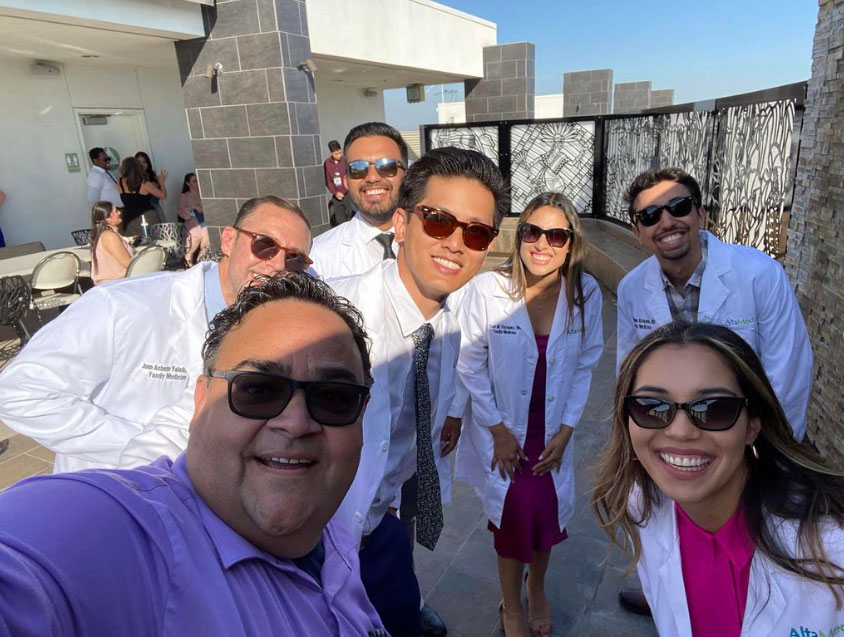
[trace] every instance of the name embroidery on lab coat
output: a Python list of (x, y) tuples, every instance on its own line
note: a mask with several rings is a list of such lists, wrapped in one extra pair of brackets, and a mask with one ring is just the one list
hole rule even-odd
[(515, 334), (520, 330), (519, 326), (514, 326), (502, 324), (493, 324), (491, 327), (492, 332), (496, 334), (504, 334), (511, 335)]
[(149, 378), (156, 380), (169, 381), (184, 381), (188, 379), (187, 370), (183, 366), (154, 364), (154, 363), (142, 362), (141, 369), (147, 372)]
[(656, 326), (656, 320), (652, 318), (641, 318), (633, 317), (632, 320), (635, 328), (642, 330), (653, 330)]

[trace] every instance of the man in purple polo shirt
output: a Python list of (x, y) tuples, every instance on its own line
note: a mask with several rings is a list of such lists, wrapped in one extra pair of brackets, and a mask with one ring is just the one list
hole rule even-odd
[(302, 273), (283, 273), (242, 291), (236, 302), (215, 317), (203, 349), (203, 374), (196, 383), (194, 413), (187, 450), (174, 461), (165, 458), (133, 470), (96, 470), (32, 478), (14, 486), (0, 496), (0, 635), (38, 634), (123, 635), (387, 635), (360, 582), (357, 546), (343, 528), (330, 521), (356, 474), (362, 443), (362, 415), (372, 380), (362, 319), (357, 311), (324, 284)]

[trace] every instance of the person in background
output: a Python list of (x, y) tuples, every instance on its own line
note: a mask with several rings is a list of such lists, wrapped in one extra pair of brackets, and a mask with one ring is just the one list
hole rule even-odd
[(117, 180), (109, 169), (111, 159), (104, 149), (100, 147), (94, 147), (88, 151), (92, 166), (88, 174), (86, 182), (87, 186), (87, 200), (89, 206), (93, 206), (96, 202), (104, 200), (109, 201), (119, 208), (124, 206), (117, 185)]
[(133, 255), (133, 251), (128, 239), (122, 236), (119, 231), (122, 221), (122, 212), (109, 201), (99, 201), (92, 208), (91, 250), (92, 256), (92, 280), (97, 284), (125, 277), (127, 267)]
[(620, 365), (611, 432), (597, 463), (592, 505), (611, 542), (625, 550), (632, 545), (633, 559), (660, 637), (798, 635), (833, 634), (844, 621), (844, 475), (829, 468), (814, 451), (793, 439), (788, 419), (759, 357), (741, 337), (726, 326), (678, 321), (657, 329), (636, 343)]
[(330, 225), (334, 227), (350, 219), (355, 213), (350, 201), (346, 196), (348, 192), (345, 182), (347, 171), (346, 163), (339, 143), (335, 140), (331, 140), (328, 144), (330, 155), (324, 162), (325, 183), (331, 195), (329, 206)]
[(187, 451), (174, 460), (162, 457), (150, 465), (127, 471), (103, 470), (30, 478), (0, 494), (0, 635), (200, 635), (204, 637), (288, 635), (339, 637), (387, 637), (382, 624), (362, 588), (354, 540), (331, 518), (356, 474), (363, 437), (361, 421), (372, 381), (365, 334), (359, 313), (321, 282), (304, 273), (280, 275), (244, 289), (233, 305), (216, 315), (202, 349), (202, 374), (195, 383), (195, 408)]
[[(142, 151), (135, 153), (135, 158), (140, 163), (145, 175), (145, 179), (154, 183), (161, 189), (166, 186), (167, 170), (162, 170), (157, 176), (154, 170), (149, 155)], [(159, 197), (152, 196), (151, 201), (158, 216), (157, 222), (164, 222), (166, 219), (160, 204)]]
[[(532, 635), (546, 637), (552, 633), (552, 620), (543, 582), (553, 546), (566, 538), (565, 527), (574, 510), (574, 465), (571, 439), (586, 404), (593, 370), (603, 351), (601, 291), (595, 279), (582, 270), (587, 244), (574, 206), (562, 193), (546, 192), (531, 200), (520, 217), (514, 246), (507, 262), (495, 271), (479, 275), (469, 285), (459, 309), (462, 336), (457, 375), (471, 400), (458, 453), (456, 477), (470, 482), (481, 499), (493, 534), (503, 600), (498, 611), (506, 637), (526, 637), (530, 628)], [(528, 626), (522, 613), (521, 594), (525, 564), (530, 565), (526, 577)], [(464, 409), (456, 405), (450, 416), (460, 417)]]
[(152, 203), (152, 197), (156, 197), (161, 200), (167, 199), (166, 187), (159, 187), (157, 182), (149, 181), (140, 163), (133, 157), (123, 159), (120, 168), (120, 177), (118, 181), (118, 189), (123, 205), (124, 232), (128, 235), (143, 235), (143, 219), (149, 225), (157, 224), (158, 214)]
[(196, 175), (191, 172), (184, 176), (179, 202), (178, 215), (184, 222), (189, 234), (185, 260), (188, 267), (192, 266), (197, 255), (209, 247), (209, 236), (206, 224)]

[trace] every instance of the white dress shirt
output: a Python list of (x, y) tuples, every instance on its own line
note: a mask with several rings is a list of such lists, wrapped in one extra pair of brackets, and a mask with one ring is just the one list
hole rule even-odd
[[(384, 231), (366, 222), (358, 212), (348, 221), (316, 237), (309, 256), (314, 261), (313, 268), (320, 277), (327, 279), (362, 274), (383, 260), (384, 248), (375, 238), (386, 232), (393, 232), (392, 228)], [(393, 252), (397, 254), (399, 245), (393, 240)]]
[(89, 206), (93, 206), (98, 201), (104, 200), (109, 201), (118, 207), (124, 207), (117, 186), (116, 180), (111, 173), (98, 166), (92, 166), (87, 178), (87, 198)]

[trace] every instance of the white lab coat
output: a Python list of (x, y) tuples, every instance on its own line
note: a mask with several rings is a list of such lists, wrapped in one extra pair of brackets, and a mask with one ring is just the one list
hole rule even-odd
[[(363, 274), (383, 260), (383, 248), (379, 254), (372, 253), (367, 244), (373, 237), (382, 233), (379, 229), (367, 224), (357, 212), (353, 218), (314, 238), (310, 256), (313, 261), (313, 268), (320, 277), (327, 279)], [(394, 240), (393, 249), (397, 255), (399, 247)]]
[[(337, 294), (346, 298), (363, 314), (370, 343), (370, 354), (374, 383), (364, 418), (364, 440), (358, 472), (347, 494), (335, 515), (360, 542), (365, 522), (385, 473), (390, 445), (390, 433), (398, 424), (391, 422), (391, 411), (389, 383), (405, 381), (389, 379), (385, 356), (386, 344), (380, 333), (390, 304), (384, 292), (384, 269), (392, 263), (387, 260), (360, 276), (342, 278), (328, 282)], [(455, 368), (460, 346), (460, 333), (457, 319), (446, 301), (442, 311), (442, 362), (437, 394), (437, 402), (431, 420), (431, 434), (443, 502), (449, 502), (451, 497), (451, 473), (449, 457), (439, 457), (440, 437), (450, 404), (455, 394)]]
[[(512, 300), (506, 291), (510, 279), (497, 272), (487, 272), (479, 276), (469, 285), (458, 312), (463, 333), (458, 368), (459, 381), (471, 400), (465, 418), (457, 457), (456, 478), (471, 483), (482, 502), (486, 515), (493, 524), (500, 528), (505, 497), (510, 484), (509, 478), (502, 479), (498, 469), (490, 469), (493, 453), (493, 440), (488, 428), (503, 422), (523, 447), (526, 438), (529, 407), (538, 355), (534, 334), (524, 300)], [(599, 360), (603, 349), (602, 314), (602, 295), (594, 277), (583, 274), (585, 334), (581, 326), (581, 311), (575, 307), (573, 319), (569, 324), (565, 287), (561, 288), (546, 351), (545, 444), (565, 425), (576, 427), (582, 415), (589, 392), (592, 370)], [(564, 528), (574, 509), (573, 437), (564, 452), (560, 471), (551, 471), (557, 496), (559, 528)]]
[(204, 273), (217, 265), (206, 261), (182, 273), (163, 273), (123, 280), (89, 290), (54, 321), (39, 330), (15, 360), (0, 375), (0, 417), (10, 427), (56, 452), (55, 472), (118, 466), (121, 452), (132, 437), (142, 432), (145, 424), (160, 408), (179, 401), (201, 372), (201, 351), (207, 327), (204, 299)]
[[(743, 637), (766, 637), (770, 635), (797, 635), (801, 637), (824, 634), (831, 635), (834, 627), (844, 624), (844, 609), (836, 611), (834, 598), (828, 586), (794, 575), (780, 568), (757, 551), (752, 559), (746, 606), (741, 633)], [(660, 637), (688, 637), (692, 634), (684, 583), (674, 501), (664, 497), (662, 503), (656, 506), (645, 526), (638, 530), (642, 545), (642, 555), (636, 567)], [(825, 525), (824, 544), (828, 557), (837, 564), (844, 564), (844, 531), (831, 521)], [(797, 522), (782, 520), (779, 530), (786, 546), (796, 547)], [(631, 496), (631, 509), (638, 510), (636, 500), (639, 494), (637, 488)], [(809, 632), (801, 632), (804, 626)]]
[[(812, 350), (807, 330), (796, 297), (783, 267), (761, 251), (745, 246), (724, 243), (707, 232), (708, 254), (701, 287), (698, 320), (723, 325), (738, 333), (757, 353), (789, 420), (796, 439), (802, 440), (806, 431), (806, 412), (812, 384)], [(671, 322), (672, 318), (656, 258), (652, 256), (631, 271), (618, 285), (617, 332), (618, 337), (617, 360), (618, 366), (636, 342), (658, 327)]]

